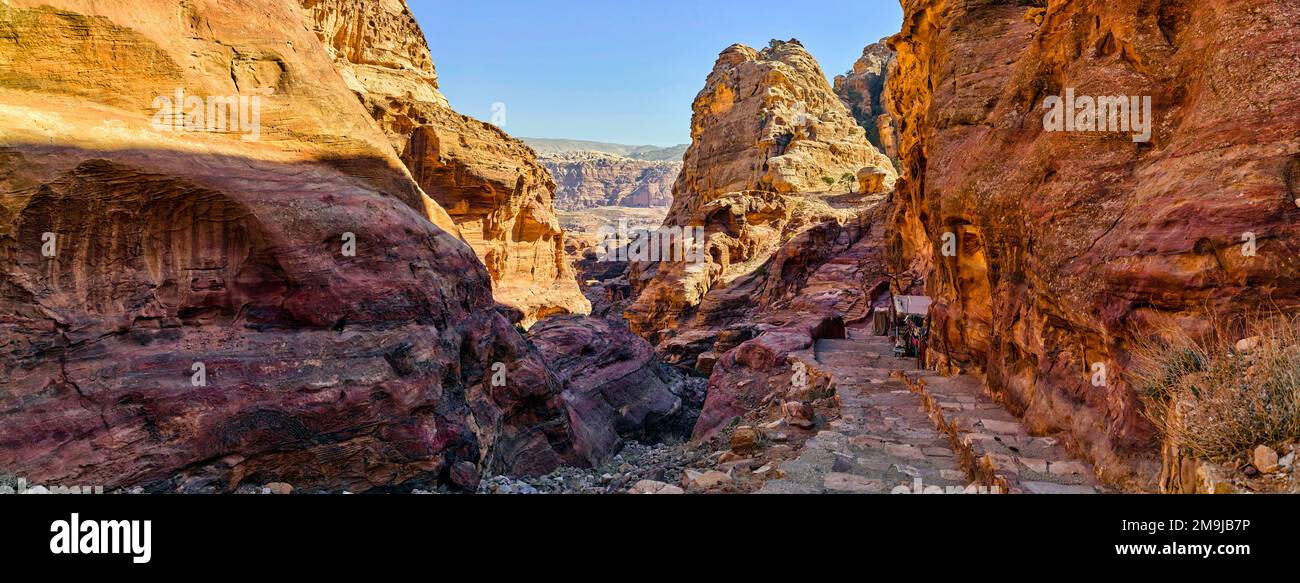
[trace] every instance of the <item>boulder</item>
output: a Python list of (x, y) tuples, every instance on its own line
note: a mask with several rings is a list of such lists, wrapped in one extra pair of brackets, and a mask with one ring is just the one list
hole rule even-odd
[(528, 336), (556, 375), (563, 388), (564, 402), (573, 425), (579, 451), (594, 465), (602, 462), (619, 449), (624, 439), (652, 442), (683, 438), (694, 424), (702, 401), (698, 386), (703, 384), (702, 379), (691, 379), (661, 363), (650, 344), (623, 326), (610, 320), (580, 316), (558, 316), (544, 320), (529, 330)]
[(1265, 445), (1260, 445), (1252, 452), (1252, 463), (1257, 470), (1265, 474), (1275, 472), (1279, 467), (1279, 457), (1277, 451)]
[(896, 180), (895, 174), (876, 167), (865, 167), (857, 172), (858, 192), (862, 194), (876, 194), (888, 192), (893, 190)]
[(738, 426), (733, 431), (730, 437), (730, 450), (734, 453), (743, 455), (757, 450), (760, 446), (760, 436), (758, 432), (754, 427), (748, 426)]
[(683, 487), (691, 491), (707, 490), (730, 483), (732, 479), (730, 475), (726, 473), (714, 470), (706, 471), (700, 471), (687, 469), (684, 473), (683, 480)]
[(803, 429), (813, 429), (815, 426), (815, 413), (811, 404), (799, 401), (788, 401), (783, 404), (782, 409), (787, 423), (791, 426)]
[(630, 494), (643, 494), (678, 495), (686, 493), (682, 488), (662, 482), (653, 480), (641, 480), (634, 485), (629, 491)]

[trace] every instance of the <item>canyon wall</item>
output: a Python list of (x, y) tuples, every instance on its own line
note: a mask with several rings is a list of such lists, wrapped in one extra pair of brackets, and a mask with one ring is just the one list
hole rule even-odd
[[(526, 155), (491, 173), (466, 160), (504, 159), (527, 150), (498, 131), (443, 109), (423, 44), (401, 2), (288, 3), (265, 0), (168, 2), (156, 1), (10, 0), (0, 4), (0, 448), (0, 470), (46, 484), (147, 485), (153, 491), (228, 491), (243, 483), (290, 482), (302, 489), (371, 489), (434, 482), (472, 490), (481, 472), (532, 474), (583, 461), (562, 396), (563, 386), (493, 298), (491, 274), (527, 273), (559, 283), (546, 172)], [(465, 234), (488, 258), (486, 270), (445, 212), (412, 178), (399, 151), (432, 192), (451, 205), (462, 231), (470, 231), (464, 217), (477, 212), (490, 235)], [(230, 103), (235, 110), (217, 126), (211, 113)], [(324, 46), (304, 23), (331, 30)], [(329, 7), (383, 9), (330, 15)]]
[(816, 381), (803, 389), (791, 390), (792, 363), (819, 338), (844, 337), (846, 321), (866, 320), (873, 298), (889, 288), (882, 253), (887, 212), (884, 203), (896, 177), (891, 161), (868, 142), (865, 132), (835, 92), (817, 64), (798, 41), (776, 41), (762, 51), (736, 44), (723, 52), (693, 106), (692, 135), (665, 228), (700, 226), (705, 237), (698, 257), (686, 261), (630, 262), (626, 282), (636, 300), (623, 313), (632, 329), (656, 344), (663, 360), (709, 375), (707, 397), (692, 436), (709, 440), (734, 419), (788, 401), (808, 404), (827, 388)]
[(555, 204), (558, 209), (570, 210), (604, 206), (643, 207), (668, 206), (672, 200), (671, 189), (682, 167), (681, 162), (660, 162), (639, 160), (593, 151), (579, 151), (540, 156), (540, 160), (550, 171), (556, 182)]
[(831, 87), (816, 61), (798, 41), (775, 41), (763, 51), (736, 44), (723, 51), (693, 105), (692, 142), (685, 155), (683, 169), (673, 187), (673, 202), (664, 226), (704, 228), (700, 257), (692, 260), (633, 263), (628, 275), (638, 299), (624, 312), (631, 329), (656, 344), (674, 340), (685, 363), (713, 343), (716, 322), (748, 304), (747, 290), (763, 281), (762, 267), (781, 245), (803, 230), (830, 221), (856, 221), (860, 199), (844, 198), (864, 169), (882, 175), (881, 191), (892, 187), (894, 172), (888, 158), (876, 151)]
[(491, 274), (496, 300), (521, 310), (524, 327), (551, 314), (588, 314), (591, 307), (578, 288), (576, 279), (563, 250), (563, 233), (554, 213), (555, 184), (546, 168), (538, 162), (532, 150), (495, 126), (454, 112), (439, 91), (433, 63), (419, 26), (402, 1), (300, 0), (310, 25), (333, 58), (340, 75), (374, 117), (422, 189), (444, 207)]
[(852, 70), (834, 78), (834, 90), (867, 133), (868, 138), (875, 147), (892, 159), (898, 159), (897, 122), (886, 106), (887, 102), (886, 91), (888, 77), (896, 69), (896, 53), (883, 41), (866, 46), (862, 55), (855, 63)]
[[(1073, 449), (1091, 459), (1107, 482), (1150, 489), (1157, 472), (1157, 440), (1124, 373), (1133, 342), (1171, 326), (1199, 332), (1209, 324), (1207, 314), (1226, 316), (1260, 308), (1293, 310), (1300, 306), (1300, 62), (1300, 5), (1270, 0), (1084, 0), (1025, 3), (992, 1), (906, 0), (903, 30), (889, 42), (898, 54), (897, 73), (889, 78), (889, 106), (900, 121), (900, 181), (889, 244), (893, 268), (923, 275), (935, 303), (930, 348), (942, 368), (984, 371), (989, 389), (1040, 433), (1062, 432)], [(1150, 97), (1151, 135), (1114, 123), (1139, 118), (1075, 117), (1073, 127), (1093, 126), (1094, 131), (1047, 131), (1049, 97)]]

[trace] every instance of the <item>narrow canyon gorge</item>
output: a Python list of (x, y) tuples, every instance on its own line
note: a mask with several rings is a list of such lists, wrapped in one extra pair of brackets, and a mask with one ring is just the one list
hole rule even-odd
[[(888, 493), (928, 487), (1019, 493), (1298, 491), (1295, 460), (1300, 444), (1300, 339), (1251, 331), (1242, 322), (1300, 315), (1300, 5), (1277, 0), (902, 0), (902, 31), (865, 47), (850, 71), (831, 78), (799, 39), (723, 47), (690, 107), (689, 145), (661, 147), (513, 136), (498, 126), (457, 112), (444, 94), (428, 42), (405, 0), (136, 0), (0, 0), (0, 474), (48, 484), (94, 483), (114, 492), (525, 493)], [(1174, 430), (1202, 414), (1221, 354), (1230, 355), (1232, 406), (1263, 386), (1269, 425), (1214, 451)], [(1226, 343), (1199, 354), (1178, 341), (1216, 334)], [(1052, 103), (1067, 103), (1064, 126), (1054, 128)], [(628, 222), (637, 229), (632, 239), (609, 236)]]

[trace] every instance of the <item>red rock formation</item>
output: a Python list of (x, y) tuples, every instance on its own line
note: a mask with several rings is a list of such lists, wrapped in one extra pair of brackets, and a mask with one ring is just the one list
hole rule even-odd
[(582, 295), (563, 251), (563, 233), (555, 216), (553, 204), (555, 183), (528, 147), (496, 127), (452, 111), (438, 89), (433, 63), (417, 23), (403, 2), (368, 0), (300, 0), (316, 33), (330, 50), (340, 74), (380, 125), (421, 187), (450, 213), (461, 234), (488, 267), (497, 300), (523, 311), (523, 326), (553, 314), (590, 313), (590, 305)]
[[(408, 175), (391, 144), (341, 77), (297, 4), (266, 1), (183, 3), (62, 0), (9, 0), (0, 6), (0, 192), (0, 436), (0, 468), (41, 483), (123, 485), (157, 483), (169, 489), (226, 491), (245, 481), (356, 490), (437, 481), (473, 488), (477, 470), (536, 474), (579, 459), (561, 396), (561, 385), (492, 300), (488, 273), (465, 243), (433, 223), (454, 227)], [(160, 131), (153, 125), (160, 101), (181, 87), (190, 96), (260, 97), (258, 139), (243, 131)], [(371, 60), (418, 45), (411, 40), (371, 47), (365, 30), (351, 30), (346, 48)], [(505, 384), (489, 382), (497, 368), (507, 371)]]
[(810, 329), (803, 327), (770, 329), (757, 338), (746, 342), (724, 354), (716, 364), (717, 370), (710, 378), (705, 405), (693, 435), (697, 439), (709, 438), (732, 420), (758, 408), (772, 398), (785, 395), (794, 371), (791, 355), (812, 348), (814, 341)]
[(865, 133), (853, 120), (828, 83), (817, 62), (795, 39), (788, 42), (774, 41), (772, 46), (760, 52), (743, 45), (733, 45), (722, 53), (692, 107), (692, 143), (684, 158), (684, 169), (674, 188), (674, 204), (668, 221), (679, 226), (697, 218), (699, 208), (729, 193), (756, 191), (786, 194), (827, 191), (826, 178), (838, 179), (843, 173), (854, 173), (866, 166), (888, 167), (888, 162), (865, 140)]
[[(1053, 2), (1035, 9), (1012, 3), (963, 3), (940, 0), (906, 0), (904, 30), (890, 42), (898, 52), (899, 69), (890, 82), (891, 102), (901, 119), (901, 180), (891, 248), (896, 264), (928, 275), (939, 361), (985, 372), (990, 389), (1039, 432), (1063, 431), (1112, 483), (1152, 487), (1157, 441), (1122, 373), (1133, 340), (1171, 323), (1195, 330), (1205, 325), (1204, 311), (1226, 314), (1267, 305), (1290, 311), (1300, 307), (1300, 211), (1295, 202), (1300, 189), (1300, 98), (1295, 56), (1300, 53), (1300, 5), (1265, 0), (1163, 1), (1128, 0)], [(1045, 132), (1045, 99), (1071, 91), (1080, 96), (1150, 96), (1154, 123), (1149, 142), (1133, 141), (1133, 132)], [(1255, 257), (1242, 254), (1247, 232), (1259, 243)], [(946, 235), (958, 245), (955, 258), (941, 254)], [(1107, 365), (1105, 384), (1094, 383), (1094, 364)]]
[(630, 332), (626, 327), (604, 319), (575, 316), (549, 318), (530, 329), (528, 337), (537, 347), (564, 384), (564, 397), (581, 453), (595, 465), (618, 451), (624, 439), (634, 439), (646, 443), (685, 438), (693, 427), (703, 400), (703, 379), (690, 379), (662, 364), (650, 344)]
[[(765, 266), (767, 274), (762, 280), (740, 286), (735, 296), (744, 297), (743, 308), (728, 312), (720, 310), (713, 326), (726, 326), (729, 331), (745, 330), (746, 334), (704, 333), (712, 328), (696, 321), (687, 337), (700, 336), (710, 339), (709, 351), (699, 355), (696, 366), (710, 373), (706, 400), (693, 434), (696, 439), (709, 439), (733, 419), (761, 408), (765, 404), (783, 401), (804, 402), (827, 385), (809, 369), (810, 381), (801, 387), (792, 386), (793, 366), (818, 338), (845, 338), (845, 325), (865, 321), (871, 313), (872, 302), (887, 291), (891, 281), (884, 255), (886, 209), (884, 205), (865, 211), (858, 220), (845, 223), (827, 222), (802, 232), (779, 249)], [(667, 343), (667, 349), (680, 346), (676, 339)]]
[(687, 152), (666, 226), (703, 225), (707, 239), (702, 262), (632, 263), (627, 279), (637, 298), (624, 314), (633, 330), (657, 343), (664, 360), (710, 374), (707, 399), (693, 433), (696, 438), (710, 438), (730, 421), (776, 400), (807, 398), (790, 390), (791, 360), (820, 337), (843, 336), (843, 319), (865, 319), (873, 294), (888, 286), (882, 259), (884, 215), (876, 211), (884, 196), (847, 193), (857, 185), (859, 172), (880, 179), (866, 181), (879, 191), (891, 188), (895, 175), (891, 162), (872, 147), (811, 56), (795, 41), (777, 42), (762, 52), (738, 45), (725, 50), (694, 105), (693, 141)]

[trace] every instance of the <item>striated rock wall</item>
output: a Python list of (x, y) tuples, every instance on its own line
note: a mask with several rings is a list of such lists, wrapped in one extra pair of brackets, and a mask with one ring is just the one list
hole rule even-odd
[(643, 161), (597, 152), (570, 152), (543, 156), (539, 159), (549, 169), (557, 184), (555, 199), (557, 209), (568, 210), (605, 206), (642, 207), (667, 206), (672, 202), (671, 188), (682, 167), (681, 162), (661, 162)]
[[(389, 98), (449, 107), (448, 102), (438, 89), (438, 81), (433, 61), (419, 26), (403, 0), (298, 0), (309, 19), (308, 23), (317, 34), (325, 48), (338, 65), (337, 69), (347, 86), (363, 100)], [(390, 123), (383, 128), (393, 134), (401, 131)]]
[[(562, 397), (562, 385), (492, 299), (490, 276), (439, 205), (424, 195), (394, 150), (390, 125), (377, 125), (318, 38), (302, 24), (311, 20), (296, 3), (265, 1), (108, 2), (75, 0), (8, 0), (0, 6), (0, 412), (0, 469), (46, 484), (148, 485), (162, 491), (229, 491), (243, 482), (287, 481), (301, 488), (360, 490), (439, 482), (472, 489), (479, 471), (533, 474), (581, 460)], [(374, 31), (345, 27), (329, 38), (333, 50), (382, 69), (406, 61), (412, 79), (359, 68), (354, 78), (407, 83), (433, 97), (433, 73), (415, 41)], [(159, 101), (180, 89), (189, 97), (259, 97), (257, 127), (159, 131)], [(504, 384), (489, 382), (498, 365), (508, 371)], [(539, 227), (519, 238), (541, 240)], [(384, 24), (372, 16), (351, 21)]]
[[(989, 388), (1040, 433), (1062, 431), (1111, 483), (1154, 489), (1158, 443), (1123, 372), (1133, 340), (1171, 325), (1195, 331), (1208, 325), (1206, 311), (1223, 315), (1259, 308), (1293, 310), (1300, 306), (1300, 214), (1296, 167), (1300, 167), (1299, 29), (1300, 6), (1268, 0), (1052, 2), (1029, 8), (1019, 3), (906, 0), (903, 31), (889, 42), (898, 53), (898, 71), (890, 79), (891, 106), (900, 117), (900, 181), (890, 243), (893, 265), (928, 276), (928, 293), (936, 298), (931, 348), (942, 365), (985, 371)], [(1133, 131), (1045, 131), (1045, 99), (1070, 92), (1080, 96), (1150, 96), (1154, 121), (1149, 141), (1133, 141)], [(957, 246), (955, 257), (941, 253), (948, 233)], [(1243, 239), (1258, 244), (1256, 255), (1244, 254)]]
[(493, 125), (453, 112), (437, 89), (437, 79), (424, 37), (404, 2), (397, 0), (300, 0), (313, 30), (330, 51), (339, 73), (374, 117), (423, 190), (448, 211), (461, 234), (488, 268), (497, 300), (520, 310), (524, 327), (552, 314), (583, 314), (591, 312), (563, 252), (563, 232), (554, 214), (554, 181), (529, 148)]

